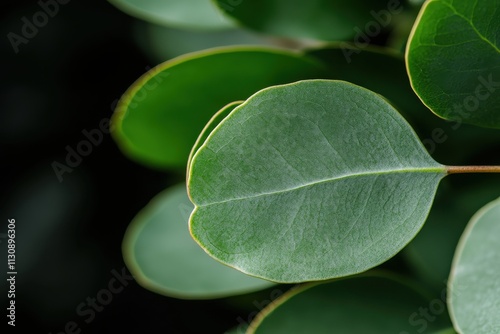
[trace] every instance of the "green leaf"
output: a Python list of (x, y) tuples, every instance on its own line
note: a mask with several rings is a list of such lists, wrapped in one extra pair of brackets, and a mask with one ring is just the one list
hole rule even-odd
[(486, 147), (496, 145), (498, 141), (498, 131), (494, 129), (479, 128), (475, 126), (446, 121), (429, 112), (427, 107), (423, 104), (415, 94), (410, 85), (403, 57), (387, 49), (370, 47), (361, 48), (345, 43), (333, 43), (320, 49), (307, 50), (305, 54), (323, 61), (329, 68), (329, 79), (344, 80), (361, 86), (382, 95), (390, 101), (412, 126), (431, 155), (438, 161), (451, 161), (464, 164), (471, 163), (464, 159), (469, 156), (475, 156)]
[(365, 34), (366, 38), (371, 39), (366, 35), (373, 31), (373, 37), (390, 24), (392, 16), (401, 12), (402, 6), (399, 1), (376, 0), (372, 1), (360, 0), (342, 1), (320, 0), (309, 1), (259, 0), (246, 1), (240, 0), (214, 0), (226, 14), (245, 26), (264, 33), (295, 38), (300, 38), (324, 40), (345, 40), (357, 35)]
[(428, 155), (411, 128), (390, 104), (378, 95), (361, 87), (343, 81), (311, 80), (266, 89), (259, 92), (231, 112), (211, 134), (193, 158), (188, 183), (189, 193), (196, 206), (190, 221), (192, 236), (215, 258), (246, 273), (278, 282), (296, 282), (327, 279), (362, 272), (391, 258), (409, 242), (421, 228), (429, 211), (438, 183), (445, 174), (445, 167), (437, 163)]
[(187, 172), (189, 173), (190, 165), (192, 159), (197, 150), (201, 147), (210, 134), (221, 121), (236, 107), (243, 103), (245, 101), (236, 101), (231, 103), (230, 103), (225, 106), (214, 115), (206, 125), (200, 134), (194, 145), (191, 150), (188, 160), (187, 168)]
[(249, 276), (226, 266), (212, 259), (194, 242), (189, 234), (187, 221), (193, 207), (187, 196), (185, 183), (167, 190), (155, 197), (132, 221), (126, 232), (123, 243), (123, 253), (127, 266), (138, 283), (150, 290), (168, 296), (187, 299), (198, 299), (215, 298), (234, 295), (262, 289), (269, 287), (272, 283)]
[[(406, 248), (403, 253), (420, 278), (439, 290), (445, 288), (450, 272), (452, 260), (460, 237), (471, 216), (486, 203), (497, 198), (499, 194), (497, 183), (499, 179), (493, 175), (489, 175), (488, 179), (481, 182), (477, 180), (470, 185), (464, 187), (462, 178), (450, 178), (447, 183), (440, 186), (433, 206), (426, 222), (422, 229)], [(450, 180), (456, 182), (450, 184)]]
[(287, 83), (302, 79), (321, 77), (324, 69), (323, 64), (296, 53), (269, 48), (251, 47), (223, 48), (186, 55), (164, 63), (152, 69), (131, 86), (121, 99), (112, 119), (115, 128), (113, 135), (119, 146), (128, 156), (149, 166), (160, 168), (185, 168), (190, 151), (200, 132), (216, 111), (232, 101), (243, 100), (260, 89), (273, 85)]
[(186, 29), (222, 29), (229, 28), (233, 26), (210, 0), (191, 0), (187, 1), (183, 0), (107, 0), (112, 4), (128, 14), (138, 18), (152, 23)]
[(408, 70), (413, 88), (422, 100), (434, 113), (443, 118), (486, 127), (500, 127), (500, 93), (500, 33), (500, 13), (498, 0), (485, 0), (480, 2), (467, 0), (433, 0), (425, 3), (414, 26), (406, 52)]
[[(262, 312), (250, 326), (249, 334), (277, 334), (282, 333), (307, 334), (312, 333), (316, 334), (345, 333), (353, 334), (424, 333), (435, 333), (449, 325), (449, 320), (445, 316), (445, 302), (440, 300), (440, 314), (429, 312), (431, 300), (427, 297), (417, 288), (405, 281), (388, 276), (371, 275), (336, 280), (330, 283), (316, 284), (309, 284), (291, 291)], [(417, 312), (426, 309), (427, 316), (434, 321), (429, 321)]]
[(483, 207), (473, 216), (462, 236), (458, 245), (453, 262), (448, 293), (448, 301), (452, 320), (457, 331), (463, 334), (487, 334), (500, 333), (500, 282), (498, 278), (500, 274), (500, 244), (497, 239), (500, 234), (500, 198)]

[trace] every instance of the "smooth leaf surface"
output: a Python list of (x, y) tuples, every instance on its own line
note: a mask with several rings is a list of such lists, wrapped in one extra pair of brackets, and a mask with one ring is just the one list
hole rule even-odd
[(212, 49), (211, 50), (187, 55), (164, 63), (152, 69), (131, 86), (121, 99), (112, 119), (115, 126), (114, 137), (121, 149), (130, 157), (147, 165), (162, 168), (185, 168), (190, 151), (200, 132), (213, 115), (226, 104), (233, 101), (247, 99), (250, 95), (263, 88), (273, 85), (287, 83), (302, 79), (321, 77), (324, 69), (322, 64), (296, 53), (269, 48), (249, 47)]
[(152, 23), (186, 29), (201, 29), (205, 30), (210, 29), (222, 29), (229, 28), (233, 26), (210, 0), (111, 0), (107, 0), (112, 4), (128, 14)]
[(467, 0), (433, 0), (425, 3), (414, 26), (406, 52), (408, 70), (413, 88), (425, 104), (440, 117), (486, 127), (500, 127), (500, 38), (498, 32), (500, 28), (500, 1), (496, 0), (471, 1)]
[[(390, 23), (392, 15), (383, 16), (379, 24), (372, 12), (378, 13), (382, 9), (387, 10), (388, 2), (384, 0), (367, 1), (363, 0), (339, 1), (325, 0), (303, 1), (271, 0), (254, 0), (250, 1), (236, 0), (214, 0), (225, 13), (245, 26), (264, 33), (295, 38), (302, 38), (322, 40), (345, 40), (354, 36), (358, 30), (363, 32), (367, 23), (371, 22), (372, 30), (378, 26), (378, 32)], [(399, 13), (402, 7), (398, 2), (392, 2), (394, 6), (394, 13)]]
[(234, 295), (262, 289), (269, 287), (272, 283), (249, 276), (222, 264), (209, 257), (190, 237), (187, 223), (189, 215), (194, 207), (187, 196), (185, 184), (181, 184), (165, 191), (154, 198), (134, 219), (128, 228), (123, 241), (123, 254), (128, 267), (135, 278), (143, 287), (164, 295), (188, 299), (196, 299), (215, 298)]
[[(418, 315), (418, 311), (429, 306), (430, 299), (421, 292), (407, 282), (388, 276), (377, 276), (371, 275), (342, 279), (328, 283), (318, 284), (310, 284), (289, 293), (278, 300), (270, 307), (264, 310), (250, 326), (249, 334), (276, 334), (283, 333), (306, 334), (310, 333), (321, 334), (339, 333), (360, 334), (371, 334), (430, 333), (437, 334), (439, 330), (449, 326), (449, 321), (446, 317), (446, 313), (434, 318), (432, 322)], [(425, 328), (422, 323), (426, 324)]]
[(426, 219), (438, 184), (446, 170), (428, 155), (411, 128), (390, 104), (378, 95), (361, 87), (343, 81), (309, 80), (262, 90), (231, 112), (210, 135), (192, 160), (188, 186), (191, 198), (196, 207), (190, 219), (191, 233), (207, 252), (221, 261), (252, 275), (280, 282), (295, 282), (326, 279), (362, 272), (391, 258), (414, 237)]
[(453, 262), (448, 293), (450, 313), (455, 327), (460, 334), (491, 334), (500, 332), (500, 282), (499, 278), (500, 272), (500, 244), (497, 239), (500, 234), (500, 199), (497, 199), (478, 211), (471, 220), (460, 240)]

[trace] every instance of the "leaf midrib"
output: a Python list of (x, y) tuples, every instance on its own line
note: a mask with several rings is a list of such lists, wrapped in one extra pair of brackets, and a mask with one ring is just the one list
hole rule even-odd
[(406, 173), (433, 173), (446, 175), (446, 170), (445, 166), (437, 167), (433, 166), (432, 167), (406, 168), (374, 171), (356, 173), (346, 174), (330, 178), (312, 181), (304, 184), (281, 190), (266, 192), (248, 196), (233, 198), (221, 201), (204, 204), (195, 204), (197, 208), (202, 208), (214, 205), (222, 204), (236, 201), (253, 199), (255, 198), (274, 195), (281, 194), (324, 183), (337, 181), (350, 178), (379, 175)]

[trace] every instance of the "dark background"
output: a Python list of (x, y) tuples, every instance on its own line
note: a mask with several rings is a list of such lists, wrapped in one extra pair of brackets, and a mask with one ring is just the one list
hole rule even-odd
[[(60, 183), (52, 166), (55, 160), (64, 165), (68, 146), (74, 150), (85, 137), (81, 131), (98, 129), (101, 121), (111, 116), (114, 103), (133, 81), (154, 65), (138, 47), (133, 37), (137, 21), (106, 2), (72, 0), (60, 6), (59, 11), (25, 44), (20, 44), (17, 55), (8, 38), (9, 33), (22, 34), (23, 17), (30, 19), (42, 8), (34, 1), (2, 1), (0, 13), (0, 140), (1, 188), (0, 247), (1, 273), (2, 327), (14, 332), (63, 333), (68, 322), (74, 321), (77, 327), (65, 332), (85, 333), (221, 333), (238, 324), (238, 317), (246, 318), (256, 306), (252, 305), (255, 295), (211, 301), (184, 301), (157, 295), (130, 281), (88, 324), (90, 313), (82, 316), (77, 313), (78, 306), (97, 295), (114, 278), (113, 271), (122, 272), (125, 267), (121, 252), (121, 243), (126, 227), (133, 217), (157, 193), (182, 179), (182, 175), (151, 170), (128, 159), (122, 154), (109, 134), (105, 134), (102, 142), (70, 172), (65, 172)], [(6, 241), (7, 219), (16, 219), (16, 328), (7, 327)], [(263, 291), (259, 300), (265, 300), (270, 291)]]

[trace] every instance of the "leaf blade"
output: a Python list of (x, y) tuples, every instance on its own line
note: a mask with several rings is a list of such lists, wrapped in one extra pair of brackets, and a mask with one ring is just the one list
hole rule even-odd
[(453, 261), (448, 290), (450, 314), (455, 327), (458, 332), (466, 334), (471, 333), (483, 334), (490, 333), (497, 333), (500, 329), (500, 321), (498, 317), (500, 310), (500, 283), (498, 279), (498, 270), (500, 262), (500, 247), (497, 239), (500, 232), (500, 198), (481, 208), (472, 218), (459, 241)]
[[(418, 232), (428, 212), (439, 180), (445, 175), (444, 167), (430, 158), (409, 126), (385, 100), (370, 91), (345, 82), (321, 80), (311, 80), (262, 90), (233, 111), (208, 138), (193, 159), (188, 182), (189, 193), (196, 207), (190, 219), (191, 233), (207, 252), (221, 261), (252, 275), (280, 282), (293, 282), (325, 279), (361, 272), (390, 258)], [(378, 207), (383, 207), (402, 219), (394, 228), (388, 215), (374, 213), (386, 229), (378, 230), (369, 210), (376, 212)], [(384, 241), (391, 245), (381, 251), (372, 246)], [(390, 139), (384, 134), (391, 123), (394, 136)], [(380, 113), (366, 111), (373, 106), (380, 108)], [(358, 220), (367, 224), (366, 228), (356, 227)], [(343, 145), (346, 138), (350, 138), (349, 145)], [(420, 188), (416, 196), (411, 190)], [(352, 216), (352, 222), (342, 215)], [(413, 168), (404, 170), (404, 164)], [(402, 233), (405, 237), (399, 238), (397, 233)]]

